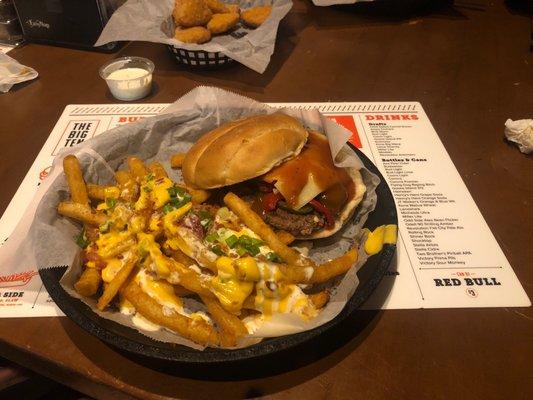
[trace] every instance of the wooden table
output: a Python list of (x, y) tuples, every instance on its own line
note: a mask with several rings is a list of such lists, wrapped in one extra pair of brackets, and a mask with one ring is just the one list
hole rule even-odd
[[(446, 2), (434, 2), (413, 14), (385, 12), (384, 6), (373, 12), (373, 5), (344, 8), (316, 8), (306, 1), (298, 1), (281, 26), (275, 53), (268, 69), (262, 76), (239, 65), (224, 70), (204, 72), (189, 71), (176, 66), (162, 44), (133, 43), (112, 55), (31, 44), (9, 54), (39, 72), (38, 80), (14, 87), (9, 94), (0, 95), (0, 211), (4, 210), (65, 106), (74, 103), (114, 103), (97, 71), (104, 62), (121, 55), (139, 55), (153, 59), (157, 67), (155, 74), (157, 91), (142, 102), (170, 102), (198, 85), (213, 85), (236, 91), (262, 101), (387, 101), (416, 100), (422, 103), (459, 172), (530, 297), (532, 293), (533, 271), (531, 246), (532, 228), (533, 169), (531, 159), (503, 140), (503, 125), (506, 119), (533, 118), (533, 53), (529, 52), (531, 24), (527, 17), (494, 1), (484, 7), (452, 7)], [(78, 328), (66, 318), (0, 319), (0, 355), (95, 397), (108, 399), (132, 396), (148, 398), (225, 398), (263, 396), (270, 398), (395, 399), (431, 398), (507, 399), (532, 398), (531, 371), (533, 312), (529, 309), (491, 309), (391, 310), (376, 314), (360, 334), (331, 353), (303, 367), (276, 376), (244, 381), (203, 381), (177, 377), (149, 369), (129, 359)]]

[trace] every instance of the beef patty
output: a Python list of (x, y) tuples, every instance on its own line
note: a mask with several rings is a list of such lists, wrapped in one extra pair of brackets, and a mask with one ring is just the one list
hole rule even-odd
[(289, 212), (278, 207), (276, 210), (264, 214), (263, 219), (270, 225), (277, 229), (286, 231), (297, 237), (310, 235), (314, 232), (323, 228), (326, 223), (325, 217), (315, 211), (311, 213), (302, 215)]

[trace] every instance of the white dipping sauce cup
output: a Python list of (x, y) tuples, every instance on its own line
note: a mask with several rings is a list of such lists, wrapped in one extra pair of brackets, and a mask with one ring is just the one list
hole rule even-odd
[(106, 82), (111, 92), (115, 98), (125, 101), (131, 101), (140, 99), (146, 96), (150, 93), (152, 86), (152, 74), (155, 67), (153, 62), (148, 59), (141, 57), (122, 57), (111, 61), (102, 66), (99, 71), (100, 75)]

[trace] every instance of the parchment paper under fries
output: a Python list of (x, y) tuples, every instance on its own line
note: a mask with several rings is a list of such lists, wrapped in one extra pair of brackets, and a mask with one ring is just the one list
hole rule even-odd
[(110, 42), (130, 40), (135, 41), (146, 41), (173, 45), (179, 48), (190, 50), (201, 50), (209, 52), (221, 52), (257, 72), (263, 73), (268, 65), (275, 46), (278, 25), (292, 7), (292, 0), (222, 0), (228, 4), (238, 4), (242, 10), (256, 6), (273, 5), (272, 11), (266, 22), (256, 29), (251, 29), (239, 23), (237, 29), (230, 33), (221, 35), (213, 36), (210, 42), (203, 44), (186, 44), (174, 39), (174, 31), (175, 27), (172, 17), (172, 13), (174, 6), (174, 0), (129, 0), (114, 13), (102, 32), (94, 46), (100, 46)]
[[(272, 113), (279, 110), (245, 97), (216, 88), (200, 87), (190, 92), (166, 109), (163, 114), (118, 127), (72, 148), (65, 150), (56, 157), (50, 174), (44, 183), (45, 187), (37, 194), (43, 197), (36, 211), (25, 248), (33, 251), (33, 257), (27, 255), (24, 249), (12, 249), (11, 260), (21, 261), (20, 271), (30, 262), (37, 260), (39, 268), (48, 268), (58, 266), (70, 266), (60, 283), (70, 295), (83, 301), (101, 316), (137, 329), (131, 322), (131, 317), (123, 315), (116, 311), (99, 312), (96, 308), (96, 300), (80, 297), (72, 287), (82, 271), (79, 258), (80, 249), (74, 241), (81, 228), (76, 222), (58, 215), (57, 210), (58, 203), (67, 199), (69, 195), (66, 180), (62, 171), (62, 159), (68, 154), (75, 154), (80, 160), (86, 182), (102, 184), (113, 182), (113, 171), (125, 167), (125, 160), (128, 155), (134, 155), (148, 162), (156, 160), (163, 163), (173, 181), (181, 181), (180, 170), (171, 170), (169, 163), (171, 153), (184, 152), (203, 134), (223, 123), (253, 114)], [(316, 319), (306, 322), (295, 315), (275, 315), (250, 337), (243, 340), (239, 346), (248, 345), (263, 337), (277, 336), (309, 330), (334, 318), (342, 309), (358, 285), (357, 271), (367, 258), (360, 244), (359, 261), (342, 279), (338, 278), (329, 302)], [(342, 230), (332, 237), (313, 242), (309, 255), (318, 263), (339, 256), (361, 239), (361, 229), (369, 213), (374, 209), (377, 199), (375, 191), (380, 179), (363, 167), (361, 171), (367, 191), (355, 217)], [(314, 110), (284, 109), (281, 111), (300, 119), (307, 127), (326, 132), (338, 165), (347, 166), (362, 166), (361, 160), (345, 145), (351, 133)], [(161, 330), (156, 332), (139, 331), (156, 340), (181, 344), (198, 349), (203, 348), (168, 331)], [(194, 309), (202, 305), (191, 299), (185, 301), (185, 306)]]

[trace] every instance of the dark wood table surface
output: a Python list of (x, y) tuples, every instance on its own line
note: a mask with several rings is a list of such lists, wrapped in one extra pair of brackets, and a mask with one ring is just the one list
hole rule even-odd
[[(502, 138), (505, 119), (533, 118), (533, 54), (530, 50), (532, 22), (520, 8), (520, 2), (458, 2), (455, 7), (446, 2), (431, 2), (410, 12), (396, 5), (393, 12), (382, 6), (365, 5), (342, 8), (316, 8), (310, 2), (297, 0), (291, 12), (281, 24), (273, 61), (262, 76), (240, 65), (217, 71), (194, 72), (176, 66), (163, 44), (131, 43), (113, 55), (31, 44), (10, 52), (10, 56), (40, 72), (37, 80), (14, 87), (9, 93), (0, 95), (0, 211), (4, 210), (67, 103), (115, 103), (98, 74), (98, 68), (110, 59), (127, 54), (147, 57), (155, 62), (156, 92), (141, 102), (170, 102), (199, 85), (215, 85), (264, 101), (280, 102), (317, 101), (420, 101), (487, 222), (530, 297), (533, 293), (532, 224), (533, 175), (532, 160)], [(331, 337), (337, 345), (308, 349), (309, 364), (269, 377), (270, 365), (256, 366), (265, 376), (247, 380), (218, 381), (184, 378), (151, 369), (103, 344), (65, 318), (0, 319), (0, 355), (97, 398), (232, 398), (262, 396), (274, 399), (357, 399), (532, 399), (533, 313), (531, 309), (494, 308), (484, 309), (397, 310), (365, 314), (352, 321), (354, 331), (362, 318), (367, 321), (355, 339)], [(352, 329), (349, 324), (343, 327), (345, 333)]]

